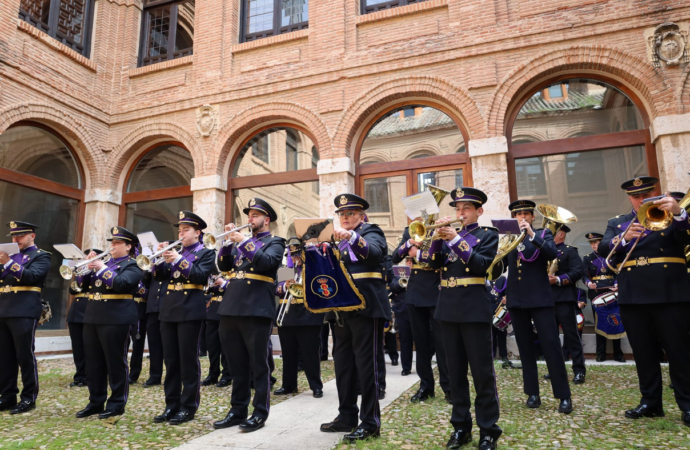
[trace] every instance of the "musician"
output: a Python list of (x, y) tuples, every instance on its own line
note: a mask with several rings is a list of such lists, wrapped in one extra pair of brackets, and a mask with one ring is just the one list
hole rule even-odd
[[(503, 364), (503, 368), (508, 368), (512, 367), (512, 362), (508, 359), (507, 350), (507, 329), (502, 330), (492, 325), (492, 354), (496, 359), (497, 348), (498, 350), (498, 354)], [(505, 295), (504, 295), (507, 285), (507, 279), (505, 275), (501, 275), (500, 277), (491, 283), (491, 288), (490, 293), (492, 301), (492, 308), (495, 312), (501, 304), (505, 305)]]
[(159, 316), (162, 303), (164, 298), (167, 294), (168, 289), (168, 280), (159, 280), (154, 278), (150, 270), (145, 272), (144, 283), (147, 287), (146, 316), (146, 334), (148, 338), (149, 354), (149, 378), (143, 385), (144, 388), (160, 385), (162, 381), (163, 365), (163, 344), (160, 329), (160, 323)]
[(145, 283), (145, 275), (142, 274), (142, 279), (139, 283), (137, 291), (134, 297), (135, 304), (137, 311), (137, 321), (130, 331), (130, 336), (132, 343), (132, 349), (130, 360), (129, 385), (136, 384), (141, 373), (143, 360), (143, 356), (146, 338), (147, 318), (146, 309), (147, 311), (147, 300), (148, 290)]
[[(303, 298), (292, 298), (288, 312), (284, 316), (282, 325), (277, 328), (281, 345), (283, 362), (283, 372), (282, 387), (274, 391), (274, 395), (286, 395), (298, 392), (297, 379), (300, 360), (314, 398), (323, 398), (323, 386), (320, 369), (320, 333), (324, 315), (312, 313), (305, 308)], [(289, 293), (289, 287), (295, 283), (295, 279), (299, 278), (303, 269), (301, 256), (301, 247), (297, 245), (289, 245), (287, 257), (292, 259), (292, 265), (295, 269), (295, 278), (278, 283), (276, 290), (276, 295), (280, 300), (281, 306), (288, 301)]]
[[(339, 414), (332, 422), (321, 425), (321, 432), (349, 432), (343, 438), (345, 442), (353, 442), (380, 435), (380, 416), (377, 355), (379, 345), (381, 321), (391, 320), (391, 311), (386, 290), (384, 258), (388, 251), (384, 233), (378, 226), (367, 222), (365, 212), (369, 207), (368, 201), (356, 195), (346, 193), (337, 196), (334, 201), (341, 226), (334, 229), (334, 238), (340, 241), (341, 257), (343, 263), (352, 277), (355, 285), (367, 302), (364, 309), (339, 313), (343, 326), (335, 326), (335, 338), (334, 359), (339, 401)], [(361, 390), (361, 409), (357, 406), (358, 382)], [(358, 413), (361, 421), (358, 427)]]
[[(479, 450), (494, 450), (502, 431), (497, 424), (499, 417), (499, 407), (491, 348), (493, 311), (490, 298), (486, 290), (485, 280), (487, 272), (497, 253), (499, 236), (497, 229), (490, 227), (480, 227), (477, 222), (482, 213), (488, 196), (480, 190), (468, 186), (452, 190), (450, 206), (456, 208), (456, 218), (464, 221), (459, 232), (452, 226), (444, 226), (435, 231), (441, 238), (433, 240), (427, 254), (423, 251), (420, 260), (441, 271), (440, 289), (435, 318), (441, 327), (443, 341), (449, 356), (447, 363), (451, 382), (452, 410), (451, 420), (454, 430), (447, 444), (446, 449), (457, 449), (472, 441), (472, 416), (470, 410), (471, 401), (467, 369), (468, 363), (471, 370), (476, 393), (475, 404), (476, 421), (480, 431)], [(454, 218), (446, 217), (438, 221), (450, 223)]]
[[(70, 336), (72, 352), (76, 371), (70, 384), (70, 387), (87, 387), (86, 366), (86, 361), (84, 352), (83, 331), (83, 321), (89, 295), (81, 290), (75, 290), (71, 285), (68, 292), (75, 297), (70, 305), (66, 319)], [(101, 249), (91, 248), (84, 251), (85, 256), (92, 253), (97, 255), (103, 253)], [(82, 277), (78, 276), (75, 282), (77, 287), (83, 284)]]
[[(88, 264), (89, 273), (77, 280), (82, 290), (89, 295), (84, 317), (83, 337), (86, 360), (87, 383), (89, 390), (89, 404), (76, 414), (76, 418), (85, 418), (97, 414), (100, 420), (124, 414), (129, 392), (127, 354), (129, 349), (131, 328), (137, 321), (137, 310), (133, 299), (143, 274), (134, 258), (138, 255), (138, 237), (123, 227), (112, 227), (111, 232), (109, 258), (105, 263), (102, 257)], [(91, 259), (98, 255), (92, 251), (86, 258)], [(112, 394), (107, 398), (109, 386)]]
[(534, 345), (534, 336), (533, 328), (536, 328), (541, 349), (545, 358), (550, 376), (554, 396), (560, 400), (558, 411), (569, 415), (573, 408), (566, 370), (561, 349), (552, 291), (546, 265), (558, 255), (551, 231), (547, 228), (541, 229), (532, 228), (536, 204), (530, 200), (517, 200), (509, 205), (512, 217), (518, 218), (520, 228), (527, 234), (520, 245), (506, 256), (509, 273), (506, 299), (522, 363), (523, 373), (524, 393), (528, 396), (526, 407), (537, 408), (542, 404), (539, 393), (539, 382)]
[[(35, 244), (37, 226), (27, 222), (14, 221), (7, 223), (12, 241), (19, 246), (19, 253), (12, 255), (0, 251), (0, 365), (2, 372), (0, 379), (0, 411), (9, 410), (11, 414), (21, 414), (34, 409), (39, 389), (37, 365), (34, 353), (35, 330), (42, 312), (41, 294), (51, 262), (51, 254), (38, 248)], [(23, 387), (18, 405), (17, 400), (18, 389), (17, 379), (20, 368)]]
[(584, 267), (577, 248), (565, 244), (566, 235), (572, 230), (565, 225), (561, 225), (554, 237), (557, 253), (557, 259), (551, 263), (556, 265), (557, 269), (554, 274), (549, 273), (549, 281), (551, 285), (552, 297), (555, 303), (555, 314), (557, 323), (562, 328), (564, 337), (564, 345), (568, 348), (573, 360), (572, 365), (574, 375), (573, 384), (585, 384), (586, 371), (583, 345), (578, 332), (577, 319), (576, 315), (579, 310), (578, 303), (578, 293), (576, 284), (584, 274)]
[[(583, 264), (585, 267), (585, 274), (582, 281), (588, 286), (587, 298), (591, 301), (599, 295), (611, 291), (617, 291), (617, 286), (615, 282), (615, 273), (608, 268), (603, 258), (599, 255), (598, 250), (599, 244), (603, 238), (603, 234), (594, 232), (589, 232), (585, 236), (588, 240), (593, 251), (583, 257)], [(613, 346), (613, 350), (614, 360), (618, 362), (625, 362), (624, 354), (621, 348), (621, 338), (609, 338), (597, 331), (596, 336), (596, 359), (599, 363), (607, 360), (607, 340), (611, 339)], [(595, 315), (597, 311), (593, 311)]]
[[(272, 323), (276, 313), (275, 296), (275, 282), (285, 249), (285, 239), (272, 236), (269, 225), (277, 220), (277, 215), (269, 203), (260, 198), (252, 198), (243, 210), (251, 226), (252, 236), (248, 237), (238, 231), (230, 233), (219, 253), (218, 266), (230, 280), (217, 314), (221, 316), (219, 332), (222, 344), (233, 378), (231, 408), (225, 418), (212, 424), (217, 429), (238, 425), (245, 432), (255, 431), (263, 427), (269, 414), (270, 398), (270, 379), (269, 352)], [(250, 386), (252, 379), (255, 392), (253, 403), (254, 409), (252, 416), (247, 420), (251, 391)], [(226, 232), (236, 229), (232, 223), (225, 226)]]
[(406, 297), (408, 313), (416, 349), (416, 371), (420, 378), (420, 386), (418, 390), (409, 400), (413, 403), (423, 401), (435, 396), (435, 381), (432, 366), (432, 359), (435, 350), (439, 376), (439, 383), (447, 402), (451, 403), (450, 388), (451, 388), (446, 360), (446, 354), (442, 337), (440, 323), (434, 319), (438, 296), (429, 294), (438, 292), (440, 279), (439, 271), (418, 263), (420, 258), (419, 247), (422, 243), (412, 239), (409, 232), (409, 227), (405, 227), (401, 243), (393, 253), (393, 263), (397, 264), (408, 256), (414, 259), (418, 262), (412, 265), (412, 270), (408, 282)]
[[(407, 289), (400, 284), (400, 277), (393, 275), (389, 284), (391, 299), (392, 310), (394, 317), (395, 334), (388, 332), (386, 334), (386, 345), (391, 355), (394, 348), (397, 356), (397, 337), (399, 337), (400, 343), (400, 354), (399, 358), (402, 368), (401, 375), (406, 376), (411, 374), (414, 342), (409, 317), (406, 301)], [(413, 264), (413, 259), (408, 257), (403, 259), (402, 263), (411, 267)], [(394, 356), (391, 356), (392, 361)]]
[(207, 305), (205, 327), (205, 335), (209, 360), (209, 374), (201, 383), (202, 386), (209, 386), (214, 384), (220, 388), (229, 386), (232, 382), (232, 376), (230, 371), (229, 364), (222, 349), (222, 344), (220, 338), (219, 331), (221, 316), (217, 313), (229, 280), (222, 276), (218, 276), (211, 287), (207, 289), (206, 303)]
[[(633, 210), (629, 213), (610, 219), (604, 237), (598, 247), (600, 255), (605, 258), (610, 256), (613, 265), (620, 270), (617, 279), (619, 290), (618, 300), (622, 319), (634, 355), (642, 397), (639, 406), (625, 412), (627, 418), (656, 417), (664, 416), (662, 401), (662, 378), (659, 360), (659, 342), (667, 354), (676, 401), (682, 413), (681, 421), (690, 427), (690, 324), (687, 320), (690, 310), (690, 298), (687, 294), (690, 288), (688, 280), (684, 248), (690, 244), (690, 217), (672, 196), (667, 195), (653, 202), (658, 209), (672, 213), (673, 217), (668, 227), (661, 231), (652, 231), (644, 228), (636, 219), (637, 212), (645, 200), (656, 195), (657, 178), (644, 176), (624, 182), (621, 187), (627, 194)], [(629, 260), (622, 264), (627, 255)]]
[[(168, 282), (167, 291), (160, 309), (159, 319), (166, 373), (164, 385), (166, 408), (163, 414), (154, 417), (154, 423), (168, 422), (172, 425), (178, 425), (194, 419), (200, 400), (201, 369), (199, 359), (199, 350), (202, 328), (202, 323), (206, 316), (206, 305), (204, 288), (210, 275), (215, 272), (215, 251), (206, 249), (202, 243), (203, 231), (208, 225), (202, 218), (190, 211), (179, 211), (179, 222), (173, 225), (178, 226), (178, 236), (182, 246), (179, 252), (173, 248), (164, 252), (162, 256), (165, 262), (153, 265), (153, 276), (156, 280)], [(162, 250), (169, 246), (167, 242), (159, 243), (158, 250)]]

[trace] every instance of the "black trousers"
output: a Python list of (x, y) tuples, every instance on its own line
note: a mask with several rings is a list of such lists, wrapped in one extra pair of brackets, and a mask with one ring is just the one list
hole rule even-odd
[[(606, 359), (607, 355), (607, 342), (609, 339), (602, 335), (596, 334), (596, 352), (597, 358), (601, 358)], [(611, 339), (613, 347), (613, 354), (615, 359), (624, 358), (624, 354), (621, 347), (621, 339)]]
[(398, 344), (397, 337), (397, 333), (392, 333), (389, 331), (384, 334), (384, 341), (385, 351), (389, 356), (392, 362), (393, 361), (399, 360)]
[(150, 365), (149, 372), (149, 379), (153, 382), (161, 382), (163, 371), (163, 344), (160, 329), (159, 312), (148, 313), (146, 323), (146, 333), (148, 338)]
[(73, 379), (76, 382), (86, 382), (87, 377), (86, 374), (86, 362), (84, 350), (83, 331), (83, 323), (68, 323), (68, 327), (69, 331), (74, 362), (76, 370)]
[(503, 432), (497, 424), (499, 417), (499, 404), (493, 363), (492, 346), (492, 325), (488, 323), (458, 323), (441, 321), (441, 325), (444, 344), (449, 355), (454, 355), (447, 361), (451, 381), (452, 411), (451, 422), (455, 430), (471, 431), (472, 427), (471, 402), (468, 375), (468, 364), (472, 374), (476, 393), (475, 406), (476, 421), (482, 436), (486, 435), (498, 438)]
[(544, 356), (551, 379), (552, 388), (554, 397), (560, 399), (570, 398), (571, 394), (568, 382), (565, 364), (562, 353), (557, 325), (553, 306), (539, 308), (513, 308), (509, 309), (522, 364), (524, 389), (524, 393), (529, 396), (539, 394), (539, 379), (534, 346), (533, 320), (537, 330), (540, 348)]
[[(377, 358), (381, 347), (380, 341), (382, 337), (381, 319), (370, 318), (352, 314), (348, 314), (343, 319), (343, 327), (335, 326), (336, 345), (334, 349), (334, 359), (339, 402), (339, 411), (338, 420), (352, 427), (356, 427), (358, 423), (358, 413), (361, 420), (360, 426), (369, 431), (375, 431), (380, 429), (379, 381)], [(357, 406), (358, 390), (358, 385), (362, 394), (361, 409)]]
[(496, 350), (498, 346), (498, 353), (501, 358), (507, 358), (507, 331), (505, 330), (501, 331), (501, 330), (492, 325), (491, 327), (492, 333), (492, 354), (495, 359), (496, 354)]
[(136, 327), (132, 327), (130, 334), (132, 341), (132, 351), (130, 359), (130, 370), (129, 379), (134, 381), (138, 380), (141, 373), (143, 360), (143, 356), (146, 339), (147, 323), (147, 318), (139, 320)]
[(444, 349), (440, 322), (434, 320), (435, 307), (417, 307), (408, 303), (408, 312), (417, 353), (416, 356), (416, 371), (421, 380), (420, 384), (420, 388), (425, 390), (434, 391), (435, 384), (432, 366), (432, 357), (435, 349), (437, 363), (439, 370), (439, 383), (444, 393), (450, 392), (450, 384), (446, 357), (446, 353)]
[[(211, 378), (216, 380), (220, 378), (221, 374), (223, 379), (233, 379), (229, 368), (229, 364), (222, 350), (221, 341), (219, 335), (219, 331), (220, 321), (210, 320), (206, 320), (205, 335), (209, 359), (209, 375)], [(222, 373), (221, 370), (221, 362), (222, 364)]]
[(690, 313), (690, 303), (663, 303), (665, 304), (620, 305), (621, 316), (634, 355), (642, 398), (640, 403), (653, 407), (662, 407), (662, 378), (659, 360), (660, 346), (664, 349), (668, 358), (670, 377), (673, 384), (676, 401), (681, 411), (690, 411), (690, 322), (686, 319)]
[(335, 334), (334, 330), (335, 324), (334, 322), (327, 322), (329, 323), (324, 323), (321, 327), (320, 337), (321, 341), (321, 345), (320, 352), (321, 359), (328, 359), (328, 343), (329, 331), (333, 338), (333, 345), (335, 348)]
[(248, 408), (251, 397), (250, 383), (253, 379), (255, 394), (252, 403), (254, 407), (253, 416), (267, 419), (270, 408), (270, 380), (271, 372), (269, 360), (269, 346), (272, 329), (272, 320), (264, 317), (240, 316), (222, 316), (219, 331), (223, 350), (229, 363), (233, 379), (231, 399), (231, 411), (240, 417), (248, 415)]
[[(106, 404), (105, 409), (109, 411), (117, 411), (125, 407), (128, 399), (128, 378), (129, 374), (127, 358), (130, 342), (130, 325), (115, 325), (91, 324), (85, 323), (83, 331), (84, 346), (86, 359), (87, 385), (89, 389), (89, 406), (100, 407)], [(111, 390), (111, 396), (107, 396), (109, 386)]]
[(576, 313), (576, 308), (577, 304), (574, 302), (557, 302), (555, 305), (555, 315), (557, 323), (562, 328), (564, 336), (564, 344), (568, 349), (572, 358), (572, 366), (574, 374), (581, 373), (586, 373), (583, 345), (578, 331)]
[(297, 389), (298, 368), (300, 359), (311, 390), (323, 389), (323, 384), (321, 380), (320, 363), (320, 338), (321, 326), (318, 325), (314, 326), (287, 326), (279, 327), (278, 330), (282, 352), (283, 364), (283, 372), (282, 387), (288, 390), (293, 390)]
[(21, 401), (27, 400), (32, 402), (36, 400), (39, 390), (37, 364), (35, 356), (35, 332), (38, 320), (30, 318), (0, 318), (0, 376), (0, 398), (4, 400), (15, 398), (18, 393), (17, 377), (20, 369), (23, 387), (20, 397)]
[(407, 317), (402, 318), (396, 316), (396, 325), (397, 335), (399, 336), (400, 344), (400, 361), (402, 369), (410, 372), (412, 368), (413, 351), (414, 343), (412, 330), (410, 322)]
[(386, 369), (384, 347), (385, 335), (384, 331), (385, 321), (380, 319), (377, 323), (378, 330), (378, 334), (376, 354), (377, 369), (378, 383), (378, 387), (384, 391), (386, 390)]
[(164, 387), (167, 408), (173, 411), (184, 411), (195, 414), (200, 402), (200, 392), (201, 370), (199, 359), (199, 348), (202, 332), (202, 320), (193, 320), (180, 322), (170, 322), (160, 321), (160, 327), (166, 372)]

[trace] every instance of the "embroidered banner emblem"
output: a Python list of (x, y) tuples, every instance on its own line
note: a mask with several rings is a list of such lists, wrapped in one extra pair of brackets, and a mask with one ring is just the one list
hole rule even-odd
[(316, 277), (312, 280), (311, 287), (312, 292), (316, 295), (322, 298), (327, 299), (332, 297), (337, 294), (338, 290), (338, 286), (336, 281), (332, 277), (325, 275), (321, 275)]

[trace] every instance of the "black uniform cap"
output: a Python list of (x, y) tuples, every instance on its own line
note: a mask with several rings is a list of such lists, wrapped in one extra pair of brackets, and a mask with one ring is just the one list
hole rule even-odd
[(112, 238), (106, 240), (108, 241), (119, 240), (130, 242), (134, 247), (138, 246), (139, 242), (138, 237), (133, 233), (125, 228), (116, 226), (111, 228)]
[(587, 233), (585, 236), (590, 242), (595, 241), (602, 240), (603, 238), (603, 234), (594, 232), (589, 232), (591, 233)]
[(6, 224), (10, 229), (10, 234), (7, 236), (16, 236), (25, 234), (30, 233), (34, 233), (38, 226), (27, 222), (17, 221), (11, 221)]
[(363, 198), (354, 194), (346, 193), (335, 196), (334, 203), (336, 207), (336, 213), (345, 210), (359, 209), (363, 210), (367, 210), (369, 207), (369, 203)]
[(451, 196), (453, 200), (448, 204), (452, 207), (456, 206), (456, 203), (461, 202), (471, 202), (481, 206), (486, 203), (488, 198), (486, 194), (482, 191), (478, 189), (470, 187), (461, 187), (455, 189), (451, 192)]
[(642, 176), (626, 181), (621, 185), (621, 189), (624, 189), (628, 195), (633, 195), (642, 193), (650, 191), (654, 189), (655, 185), (659, 180), (656, 177)]
[(181, 225), (190, 225), (197, 229), (202, 230), (206, 228), (207, 226), (206, 222), (200, 217), (194, 213), (190, 211), (183, 210), (179, 212), (179, 222), (173, 225), (178, 227)]
[(509, 204), (509, 210), (513, 213), (524, 210), (529, 211), (533, 213), (536, 206), (536, 203), (530, 200), (517, 200)]
[(260, 198), (256, 197), (249, 200), (248, 207), (243, 209), (243, 214), (248, 214), (250, 210), (255, 210), (260, 212), (268, 216), (271, 222), (275, 222), (277, 219), (277, 215), (275, 211), (268, 202)]

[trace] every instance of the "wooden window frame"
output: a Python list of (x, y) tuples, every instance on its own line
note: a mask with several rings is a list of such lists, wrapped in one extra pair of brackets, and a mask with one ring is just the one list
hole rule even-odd
[[(564, 74), (546, 79), (512, 102), (504, 131), (508, 144), (507, 164), (508, 168), (509, 189), (510, 201), (518, 200), (515, 159), (592, 151), (638, 146), (645, 146), (646, 159), (649, 176), (659, 177), (658, 163), (656, 157), (656, 150), (651, 139), (650, 128), (650, 120), (641, 100), (633, 91), (619, 81), (597, 74)], [(609, 133), (564, 139), (516, 144), (512, 144), (512, 133), (517, 116), (521, 108), (535, 92), (542, 91), (552, 84), (574, 78), (589, 79), (605, 83), (619, 90), (631, 100), (639, 112), (644, 126), (643, 130), (637, 130)]]
[(58, 31), (58, 22), (61, 0), (51, 0), (50, 4), (48, 24), (41, 22), (39, 18), (34, 17), (20, 7), (18, 16), (20, 20), (24, 21), (35, 27), (85, 57), (90, 59), (90, 54), (93, 29), (93, 21), (95, 5), (95, 0), (85, 0), (85, 8), (83, 24), (83, 35), (81, 44), (73, 42), (69, 38)]
[[(274, 4), (273, 13), (273, 28), (252, 33), (248, 33), (247, 30), (249, 6), (249, 0), (241, 0), (240, 31), (240, 42), (248, 42), (260, 39), (309, 28), (309, 21), (304, 21), (293, 25), (281, 26), (281, 12), (280, 5), (283, 0), (273, 0)], [(309, 8), (309, 3), (307, 0), (307, 8)]]
[[(189, 50), (186, 49), (175, 52), (174, 48), (176, 39), (177, 25), (178, 4), (189, 2), (191, 0), (150, 0), (155, 3), (142, 7), (140, 34), (140, 44), (138, 62), (138, 67), (146, 66), (172, 60), (186, 56), (193, 56), (193, 47)], [(150, 11), (158, 9), (166, 6), (170, 6), (170, 25), (168, 37), (167, 53), (165, 57), (154, 60), (155, 57), (149, 57), (145, 56), (149, 39), (149, 31), (147, 24)], [(145, 0), (141, 1), (145, 4)]]
[(360, 7), (361, 15), (369, 14), (375, 12), (383, 10), (411, 4), (421, 3), (428, 0), (393, 0), (372, 5), (367, 6), (366, 0), (360, 0)]

